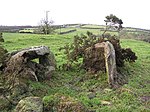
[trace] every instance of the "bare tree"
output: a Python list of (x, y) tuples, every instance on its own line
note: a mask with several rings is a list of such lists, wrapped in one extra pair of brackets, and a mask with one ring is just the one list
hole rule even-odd
[(39, 27), (41, 32), (43, 32), (45, 34), (49, 34), (53, 32), (53, 29), (52, 24), (55, 22), (51, 20), (52, 21), (43, 20), (42, 19)]
[(43, 32), (45, 34), (49, 34), (53, 32), (52, 24), (55, 22), (52, 20), (49, 21), (48, 16), (49, 11), (46, 11), (46, 18), (42, 20), (41, 19), (40, 27), (39, 27), (41, 32)]

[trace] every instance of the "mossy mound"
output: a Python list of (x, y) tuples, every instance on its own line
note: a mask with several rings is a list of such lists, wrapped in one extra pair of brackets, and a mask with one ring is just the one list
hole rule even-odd
[(80, 102), (76, 99), (73, 98), (69, 96), (59, 94), (55, 94), (55, 95), (46, 96), (43, 98), (44, 108), (44, 112), (56, 111), (57, 112), (88, 112), (88, 111), (81, 102)]
[(27, 97), (23, 99), (19, 101), (19, 102), (14, 111), (15, 112), (43, 112), (43, 104), (41, 98), (37, 97)]
[(0, 64), (4, 61), (5, 55), (7, 52), (7, 50), (2, 47), (4, 46), (0, 45)]
[(0, 34), (0, 42), (4, 42), (4, 41), (1, 31)]

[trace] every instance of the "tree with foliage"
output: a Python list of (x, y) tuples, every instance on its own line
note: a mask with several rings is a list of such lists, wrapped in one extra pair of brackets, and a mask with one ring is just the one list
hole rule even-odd
[(121, 29), (122, 31), (123, 26), (122, 28), (123, 21), (116, 16), (112, 14), (109, 14), (111, 15), (104, 17), (107, 19), (105, 20), (104, 20), (106, 24), (106, 28), (102, 35), (104, 38), (105, 33), (111, 28), (113, 28), (119, 32)]

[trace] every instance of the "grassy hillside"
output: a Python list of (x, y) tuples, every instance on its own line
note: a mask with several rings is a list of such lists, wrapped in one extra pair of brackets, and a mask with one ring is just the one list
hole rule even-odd
[[(126, 63), (126, 66), (122, 69), (127, 77), (128, 81), (125, 85), (116, 90), (115, 90), (109, 88), (106, 79), (106, 73), (99, 73), (94, 75), (87, 73), (82, 69), (78, 69), (77, 65), (75, 65), (73, 70), (69, 71), (65, 71), (60, 69), (57, 69), (56, 73), (52, 76), (50, 81), (45, 82), (41, 83), (37, 82), (31, 82), (30, 86), (36, 90), (34, 95), (46, 98), (46, 96), (52, 95), (58, 93), (70, 96), (77, 99), (83, 103), (86, 107), (92, 111), (101, 112), (146, 112), (150, 111), (150, 54), (150, 44), (145, 42), (129, 39), (122, 39), (121, 42), (122, 47), (129, 47), (138, 55), (138, 60), (134, 63)], [(83, 29), (81, 29), (76, 32), (70, 34), (64, 35), (46, 35), (28, 34), (8, 33), (4, 33), (3, 37), (4, 37), (5, 41), (4, 45), (6, 49), (11, 52), (11, 51), (29, 47), (34, 46), (44, 45), (49, 46), (53, 53), (55, 54), (58, 66), (62, 65), (66, 60), (62, 50), (61, 53), (58, 49), (68, 43), (72, 42), (73, 38), (72, 39), (73, 35), (83, 33), (87, 31)], [(90, 30), (96, 33), (100, 33), (96, 30)]]

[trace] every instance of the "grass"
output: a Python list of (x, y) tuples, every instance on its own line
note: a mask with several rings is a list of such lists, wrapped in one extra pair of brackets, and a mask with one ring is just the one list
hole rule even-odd
[[(77, 99), (83, 103), (88, 109), (98, 112), (146, 112), (150, 111), (150, 103), (149, 99), (145, 100), (142, 98), (149, 98), (150, 96), (150, 49), (150, 44), (148, 43), (131, 39), (122, 39), (121, 42), (122, 47), (126, 48), (129, 47), (137, 54), (138, 60), (134, 63), (126, 63), (125, 69), (124, 73), (128, 76), (128, 83), (124, 85), (120, 88), (115, 90), (109, 88), (106, 80), (107, 78), (105, 73), (100, 73), (93, 75), (85, 72), (84, 70), (77, 67), (70, 71), (66, 71), (59, 69), (52, 75), (51, 80), (42, 83), (38, 82), (30, 82), (30, 86), (35, 90), (35, 95), (42, 97), (48, 96), (53, 94), (58, 93), (70, 96)], [(23, 48), (34, 46), (44, 45), (49, 46), (53, 53), (55, 54), (58, 66), (63, 64), (66, 61), (64, 56), (63, 51), (59, 51), (58, 49), (68, 43), (72, 42), (73, 38), (72, 37), (76, 34), (84, 33), (87, 31), (83, 29), (77, 29), (77, 31), (69, 34), (61, 35), (44, 35), (30, 34), (8, 33), (4, 33), (3, 36), (5, 40), (4, 45), (9, 52)], [(100, 33), (96, 30), (90, 30), (96, 33)]]
[[(64, 32), (72, 30), (76, 30), (77, 31), (68, 34), (64, 34), (67, 35), (74, 37), (72, 36), (76, 35), (79, 35), (83, 33), (84, 34), (88, 31), (92, 32), (97, 35), (101, 35), (104, 31), (102, 31), (99, 29), (87, 29), (90, 28), (104, 28), (105, 30), (105, 26), (101, 25), (98, 25), (89, 24), (81, 26), (81, 28), (74, 26), (69, 27), (65, 28), (61, 28), (60, 30), (60, 28), (55, 30), (55, 32), (59, 34), (60, 32)], [(107, 32), (110, 33), (113, 35), (117, 35), (117, 32), (113, 32), (109, 31)], [(88, 28), (86, 29), (81, 29), (83, 28)]]
[(106, 27), (102, 25), (98, 25), (94, 24), (96, 25), (90, 24), (85, 25), (81, 26), (84, 28), (84, 27), (95, 28), (104, 28)]

